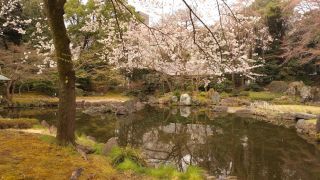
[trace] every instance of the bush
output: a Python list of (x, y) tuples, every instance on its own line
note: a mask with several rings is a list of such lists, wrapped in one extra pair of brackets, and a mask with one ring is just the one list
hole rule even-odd
[(256, 92), (263, 91), (263, 89), (259, 84), (255, 83), (250, 83), (252, 84), (247, 85), (245, 89), (247, 91), (255, 91)]
[(175, 90), (173, 94), (175, 96), (179, 99), (178, 100), (180, 99), (181, 93), (179, 90)]
[(214, 84), (213, 87), (216, 91), (221, 92), (219, 93), (224, 92), (231, 93), (233, 89), (233, 85), (232, 81), (228, 80), (224, 80), (223, 82)]
[(58, 90), (56, 85), (53, 82), (49, 81), (36, 81), (32, 83), (32, 85), (31, 89), (36, 92), (40, 92), (47, 95), (52, 96), (56, 95), (58, 94)]
[(267, 87), (270, 92), (279, 93), (284, 93), (288, 88), (288, 83), (284, 81), (272, 81)]
[(146, 163), (142, 157), (139, 151), (130, 147), (120, 148), (122, 147), (114, 147), (111, 151), (110, 155), (109, 155), (112, 161), (112, 165), (116, 167), (127, 160), (133, 161), (135, 163), (139, 166), (143, 167), (146, 166)]

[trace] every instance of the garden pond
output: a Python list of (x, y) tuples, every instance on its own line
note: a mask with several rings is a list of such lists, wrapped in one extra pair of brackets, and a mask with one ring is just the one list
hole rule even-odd
[[(186, 169), (189, 165), (195, 165), (203, 168), (210, 174), (221, 178), (233, 176), (239, 179), (247, 180), (252, 179), (291, 179), (320, 180), (320, 151), (313, 145), (308, 143), (296, 133), (294, 129), (289, 129), (262, 122), (254, 119), (250, 119), (233, 115), (221, 114), (216, 114), (207, 109), (194, 109), (190, 107), (173, 108), (147, 107), (143, 110), (126, 116), (117, 116), (113, 114), (90, 116), (83, 113), (81, 109), (78, 108), (76, 124), (77, 133), (94, 137), (98, 142), (105, 143), (111, 138), (117, 138), (119, 146), (131, 146), (140, 149), (150, 164), (157, 166), (161, 164), (172, 164), (182, 171)], [(57, 109), (42, 109), (29, 109), (1, 110), (0, 115), (4, 117), (16, 118), (20, 117), (35, 118), (41, 120), (45, 120), (50, 124), (55, 124), (57, 120)]]

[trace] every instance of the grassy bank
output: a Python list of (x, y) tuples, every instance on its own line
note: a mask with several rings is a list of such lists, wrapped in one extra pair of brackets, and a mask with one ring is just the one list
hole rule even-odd
[(81, 156), (74, 150), (70, 147), (61, 147), (51, 143), (51, 144), (42, 140), (40, 135), (31, 134), (20, 132), (4, 130), (0, 130), (0, 140), (1, 144), (0, 149), (0, 179), (68, 179), (74, 170), (80, 167), (84, 169), (81, 178), (86, 179), (92, 177), (95, 179), (118, 179), (129, 178), (123, 174), (119, 174), (110, 164), (107, 158), (96, 155), (90, 155), (87, 161), (83, 160)]
[[(104, 151), (104, 144), (96, 142), (84, 135), (77, 135), (76, 143), (90, 148), (94, 150), (94, 154), (87, 155), (88, 160), (83, 160), (83, 154), (77, 152), (76, 148), (72, 146), (67, 147), (63, 147), (56, 145), (56, 140), (53, 133), (50, 133), (48, 129), (42, 127), (36, 119), (0, 119), (0, 126), (6, 127), (0, 131), (0, 180), (5, 179), (67, 179), (71, 177), (73, 171), (79, 168), (84, 169), (79, 179), (182, 179), (204, 179), (203, 174), (204, 172), (199, 168), (192, 166), (188, 168), (186, 172), (180, 172), (173, 166), (164, 165), (157, 168), (148, 167), (139, 150), (128, 147), (122, 148), (116, 146), (106, 155)], [(19, 127), (20, 124), (28, 124), (28, 126)], [(12, 124), (9, 128), (8, 124)]]

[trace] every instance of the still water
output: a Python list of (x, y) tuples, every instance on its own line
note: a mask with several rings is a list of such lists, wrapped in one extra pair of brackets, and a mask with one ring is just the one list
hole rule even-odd
[[(176, 109), (147, 107), (147, 108), (139, 112), (125, 116), (116, 116), (112, 114), (92, 116), (84, 114), (79, 110), (77, 114), (77, 133), (82, 133), (96, 138), (98, 142), (104, 142), (113, 137), (117, 137), (119, 145), (124, 146), (129, 145), (141, 149), (151, 164), (158, 165), (163, 163), (168, 164), (173, 164), (182, 171), (189, 165), (197, 165), (207, 170), (209, 174), (220, 177), (235, 176), (239, 179), (248, 180), (262, 179), (315, 180), (320, 180), (320, 151), (297, 135), (294, 129), (287, 129), (251, 119), (228, 115), (218, 115), (213, 113), (206, 109), (198, 110), (187, 107)], [(50, 124), (55, 124), (57, 116), (57, 109), (29, 109), (27, 110), (7, 110), (0, 112), (0, 115), (4, 117), (23, 117), (36, 118), (41, 120), (45, 120)]]

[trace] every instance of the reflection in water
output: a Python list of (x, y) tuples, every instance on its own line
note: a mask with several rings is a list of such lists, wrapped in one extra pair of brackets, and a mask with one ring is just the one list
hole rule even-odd
[[(105, 142), (112, 137), (118, 137), (119, 144), (123, 146), (129, 145), (141, 149), (151, 165), (168, 164), (174, 164), (181, 170), (185, 170), (188, 165), (197, 165), (202, 167), (207, 170), (210, 174), (218, 176), (222, 178), (226, 176), (236, 176), (240, 179), (251, 180), (262, 178), (263, 179), (304, 179), (308, 180), (319, 179), (320, 175), (320, 153), (314, 146), (307, 143), (297, 135), (293, 129), (286, 129), (261, 122), (233, 116), (218, 116), (207, 111), (198, 111), (189, 107), (180, 109), (171, 109), (149, 108), (128, 116), (116, 116), (112, 114), (101, 116), (93, 117), (83, 114), (79, 111), (77, 115), (77, 131), (94, 137), (101, 142)], [(45, 109), (42, 110), (5, 111), (1, 113), (2, 116), (9, 117), (35, 117), (39, 119), (45, 119), (50, 123), (56, 123), (56, 109)]]

